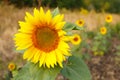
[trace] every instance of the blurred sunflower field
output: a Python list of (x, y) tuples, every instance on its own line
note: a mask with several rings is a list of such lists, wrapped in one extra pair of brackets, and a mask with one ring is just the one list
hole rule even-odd
[(120, 0), (100, 0), (102, 1), (96, 0), (68, 0), (70, 1), (64, 0), (1, 0), (0, 3), (0, 80), (120, 80), (120, 9), (119, 4), (120, 6)]

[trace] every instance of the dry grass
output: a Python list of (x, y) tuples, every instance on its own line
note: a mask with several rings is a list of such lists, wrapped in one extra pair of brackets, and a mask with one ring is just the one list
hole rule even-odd
[[(106, 17), (107, 13), (97, 13), (93, 11), (89, 12), (89, 14), (85, 15), (79, 13), (81, 12), (76, 11), (75, 12), (71, 12), (65, 13), (65, 20), (70, 22), (74, 22), (78, 19), (83, 19), (85, 22), (86, 27), (87, 25), (88, 30), (92, 30), (98, 27), (99, 26), (103, 26), (105, 22), (105, 15)], [(120, 22), (120, 15), (112, 14), (113, 16), (113, 20), (112, 24), (116, 24), (116, 23)]]
[[(7, 66), (9, 62), (13, 61), (18, 64), (22, 64), (21, 59), (22, 61), (22, 58), (20, 54), (16, 54), (16, 52), (14, 50), (14, 46), (13, 37), (19, 27), (18, 25), (18, 21), (20, 20), (24, 20), (25, 13), (26, 11), (31, 12), (32, 10), (32, 8), (28, 8), (20, 9), (15, 8), (12, 6), (10, 6), (0, 5), (0, 74), (0, 78), (2, 78), (1, 76), (3, 76), (3, 71), (5, 74), (7, 70)], [(70, 22), (74, 22), (78, 19), (81, 18), (85, 20), (86, 26), (88, 26), (88, 29), (91, 30), (95, 29), (98, 26), (102, 26), (104, 23), (104, 18), (106, 14), (105, 13), (101, 13), (97, 14), (95, 12), (91, 12), (87, 15), (80, 15), (79, 11), (72, 12), (68, 11), (61, 11), (61, 13), (65, 14), (65, 20)], [(120, 21), (120, 15), (113, 14), (113, 20), (112, 24), (115, 24)]]

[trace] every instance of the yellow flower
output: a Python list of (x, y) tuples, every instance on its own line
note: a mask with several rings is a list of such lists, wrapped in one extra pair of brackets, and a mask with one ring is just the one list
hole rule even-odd
[(80, 14), (85, 15), (87, 15), (89, 12), (87, 9), (81, 8)]
[(95, 51), (94, 54), (94, 56), (103, 56), (104, 54), (104, 52), (102, 51)]
[(100, 56), (103, 56), (104, 54), (104, 52), (102, 51), (100, 51)]
[(96, 56), (100, 53), (96, 51), (92, 54), (94, 54), (94, 56)]
[(105, 21), (109, 23), (112, 22), (112, 15), (108, 14), (110, 15), (107, 15), (105, 20), (107, 20)]
[(103, 35), (104, 35), (108, 32), (107, 31), (106, 27), (101, 27), (100, 29), (100, 33)]
[(33, 16), (27, 12), (25, 18), (25, 22), (20, 21), (19, 23), (20, 27), (19, 31), (15, 36), (15, 38), (14, 38), (17, 49), (18, 50), (22, 50), (26, 49), (25, 53), (24, 51), (23, 59), (27, 59), (27, 60), (32, 62), (35, 63), (39, 63), (39, 67), (44, 66), (45, 68), (45, 66), (49, 68), (52, 67), (54, 68), (55, 65), (57, 65), (57, 63), (61, 66), (59, 67), (63, 67), (62, 62), (66, 60), (66, 56), (71, 56), (71, 54), (69, 52), (70, 47), (69, 46), (66, 42), (66, 37), (68, 36), (65, 36), (66, 32), (62, 30), (63, 27), (65, 23), (65, 21), (63, 21), (64, 16), (59, 14), (54, 17), (53, 18), (49, 9), (46, 13), (44, 12), (42, 7), (41, 6), (40, 11), (35, 8), (34, 10), (34, 14)]
[(10, 64), (9, 62), (8, 68), (11, 72), (12, 71), (16, 68), (15, 64), (11, 62)]
[(80, 19), (76, 21), (76, 24), (81, 27), (85, 26), (84, 25), (84, 20)]
[(75, 34), (71, 37), (70, 41), (71, 39), (72, 44), (76, 45), (80, 44), (82, 40), (81, 41), (81, 37), (77, 34)]

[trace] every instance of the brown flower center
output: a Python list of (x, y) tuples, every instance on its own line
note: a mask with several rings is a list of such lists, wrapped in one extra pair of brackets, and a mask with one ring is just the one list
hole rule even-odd
[(49, 52), (56, 49), (58, 45), (59, 41), (59, 37), (57, 31), (53, 29), (51, 29), (47, 27), (43, 27), (41, 28), (37, 28), (33, 34), (33, 42), (35, 47), (40, 49), (41, 50), (45, 52)]
[(82, 24), (84, 22), (80, 21), (79, 20), (79, 24)]
[(107, 17), (108, 20), (110, 20), (110, 17)]
[(103, 29), (100, 31), (104, 32), (106, 30)]
[(78, 38), (76, 37), (75, 36), (74, 41), (78, 41)]

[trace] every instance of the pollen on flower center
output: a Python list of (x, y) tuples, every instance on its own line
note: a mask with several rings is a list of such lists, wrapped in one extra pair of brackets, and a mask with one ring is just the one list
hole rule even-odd
[(33, 34), (33, 42), (35, 47), (40, 49), (41, 50), (45, 52), (49, 52), (56, 49), (58, 45), (59, 41), (59, 37), (57, 31), (53, 29), (51, 29), (47, 27), (43, 27), (41, 28), (37, 28)]

